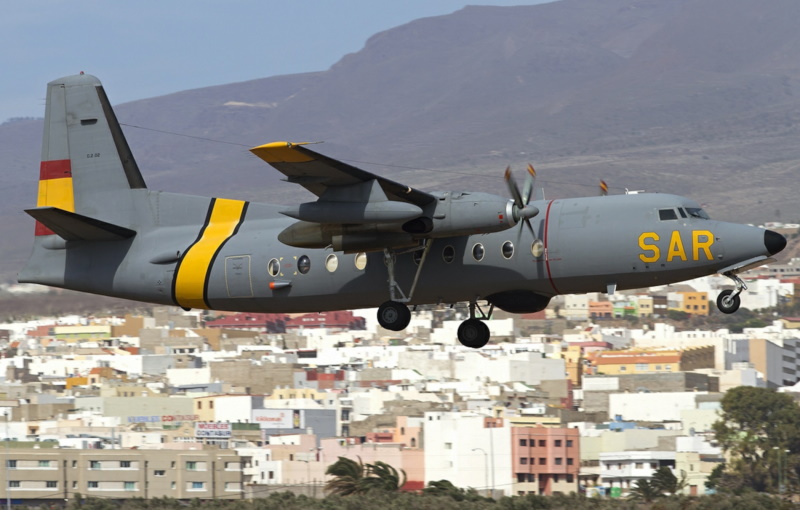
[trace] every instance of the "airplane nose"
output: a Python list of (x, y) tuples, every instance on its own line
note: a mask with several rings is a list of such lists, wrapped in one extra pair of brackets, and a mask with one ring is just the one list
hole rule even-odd
[(786, 247), (787, 241), (785, 237), (778, 233), (770, 230), (766, 230), (764, 236), (764, 243), (767, 250), (770, 255), (773, 255), (781, 251)]

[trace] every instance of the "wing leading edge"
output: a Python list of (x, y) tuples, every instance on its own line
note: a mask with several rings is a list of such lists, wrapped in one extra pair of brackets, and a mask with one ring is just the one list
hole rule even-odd
[(356, 185), (376, 181), (389, 200), (406, 202), (422, 208), (436, 199), (432, 195), (374, 174), (318, 153), (303, 146), (309, 143), (294, 143), (282, 141), (269, 143), (250, 149), (251, 152), (287, 176), (287, 182), (299, 184), (324, 201), (330, 195), (329, 188), (343, 189)]

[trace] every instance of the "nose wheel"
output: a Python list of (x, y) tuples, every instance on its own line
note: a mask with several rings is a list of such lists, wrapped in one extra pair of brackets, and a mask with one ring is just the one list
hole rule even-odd
[(735, 290), (725, 290), (720, 293), (717, 299), (717, 307), (722, 313), (731, 314), (735, 312), (739, 309), (741, 302), (740, 293), (748, 288), (743, 281), (735, 274), (730, 272), (723, 275), (732, 279), (735, 284)]

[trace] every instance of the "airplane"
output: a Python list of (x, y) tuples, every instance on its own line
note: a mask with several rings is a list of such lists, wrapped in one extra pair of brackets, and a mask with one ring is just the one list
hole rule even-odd
[(37, 207), (25, 211), (36, 220), (33, 251), (18, 281), (191, 309), (291, 313), (379, 307), (376, 318), (383, 328), (404, 331), (411, 319), (410, 305), (469, 303), (469, 317), (458, 327), (458, 340), (467, 347), (482, 348), (491, 338), (486, 322), (495, 307), (516, 314), (542, 311), (555, 295), (625, 290), (668, 284), (717, 273), (730, 277), (735, 289), (721, 292), (716, 303), (724, 314), (737, 311), (745, 285), (738, 274), (768, 262), (787, 245), (783, 235), (752, 226), (712, 220), (695, 200), (669, 194), (643, 193), (556, 199), (534, 199), (535, 174), (531, 166), (521, 190), (508, 169), (505, 177), (512, 198), (477, 191), (422, 191), (325, 156), (302, 143), (274, 142), (251, 148), (251, 152), (286, 176), (285, 182), (301, 186), (316, 196), (316, 200), (289, 206), (171, 193), (148, 189), (99, 79), (83, 73), (48, 83)]

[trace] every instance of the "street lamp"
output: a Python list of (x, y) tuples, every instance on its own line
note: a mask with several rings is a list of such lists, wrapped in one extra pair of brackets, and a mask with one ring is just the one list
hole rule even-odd
[(484, 456), (484, 466), (485, 490), (488, 490), (489, 486), (488, 479), (488, 453), (484, 450), (481, 448), (473, 448), (472, 450), (473, 452), (478, 451), (482, 452)]

